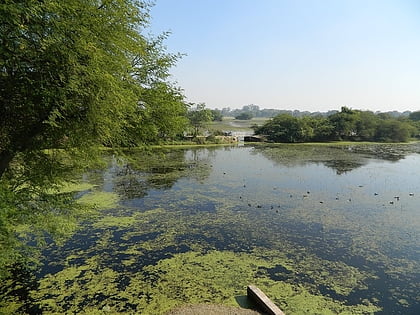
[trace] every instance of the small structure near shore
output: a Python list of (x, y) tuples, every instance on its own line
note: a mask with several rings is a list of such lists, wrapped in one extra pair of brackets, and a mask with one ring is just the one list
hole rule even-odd
[(255, 302), (257, 306), (261, 308), (264, 312), (270, 315), (285, 315), (285, 313), (272, 302), (259, 288), (253, 285), (249, 285), (247, 288), (247, 294), (248, 298)]

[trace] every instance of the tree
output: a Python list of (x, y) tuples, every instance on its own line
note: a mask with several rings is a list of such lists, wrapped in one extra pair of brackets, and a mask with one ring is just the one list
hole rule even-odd
[[(165, 36), (150, 41), (138, 32), (146, 26), (148, 14), (147, 2), (132, 0), (108, 1), (71, 0), (65, 1), (52, 0), (48, 1), (29, 0), (25, 1), (10, 1), (0, 7), (1, 26), (0, 41), (0, 177), (16, 155), (36, 149), (49, 148), (83, 147), (104, 143), (111, 145), (120, 143), (126, 136), (127, 127), (139, 123), (139, 107), (143, 106), (153, 111), (157, 102), (147, 103), (141, 100), (163, 91), (162, 86), (155, 83), (164, 81), (168, 75), (168, 70), (178, 57), (163, 53), (161, 43)], [(153, 123), (159, 124), (162, 119), (154, 119)], [(168, 84), (165, 89), (171, 90)]]
[(412, 135), (415, 137), (420, 138), (420, 111), (418, 111), (410, 113), (408, 117), (409, 121), (413, 127), (413, 131)]
[(252, 113), (246, 112), (244, 112), (240, 114), (235, 117), (236, 120), (251, 120), (253, 117)]
[(52, 234), (59, 232), (60, 228), (74, 225), (58, 224), (58, 218), (66, 218), (67, 222), (80, 214), (70, 194), (55, 195), (50, 192), (68, 178), (72, 171), (91, 166), (96, 162), (91, 152), (96, 146), (104, 144), (110, 146), (152, 141), (160, 137), (169, 137), (179, 132), (185, 124), (186, 105), (179, 90), (168, 81), (169, 69), (179, 56), (165, 53), (162, 44), (165, 34), (156, 38), (148, 38), (141, 34), (147, 25), (149, 6), (147, 0), (50, 0), (46, 1), (30, 0), (23, 1), (9, 0), (0, 4), (0, 241), (0, 267), (17, 260), (20, 241), (25, 238), (14, 233), (17, 225), (28, 224), (32, 227), (30, 233), (43, 235), (42, 229)]
[(367, 111), (360, 111), (359, 113), (355, 124), (356, 126), (355, 132), (358, 140), (367, 141), (374, 141), (375, 137), (375, 134), (379, 124), (380, 119), (373, 112)]
[(408, 122), (399, 121), (395, 119), (387, 119), (389, 120), (384, 120), (379, 123), (376, 132), (375, 137), (377, 141), (388, 142), (404, 142), (408, 141), (412, 133), (414, 133), (414, 127), (407, 123)]
[(141, 102), (136, 110), (136, 115), (132, 116), (130, 122), (125, 129), (125, 135), (121, 141), (121, 145), (126, 146), (136, 146), (146, 144), (156, 143), (162, 140), (166, 140), (175, 138), (182, 134), (186, 129), (188, 125), (187, 108), (184, 101), (184, 97), (180, 91), (165, 82), (158, 82), (153, 84), (152, 88), (144, 90), (142, 94)]
[(267, 135), (269, 140), (276, 142), (290, 142), (288, 143), (303, 142), (309, 140), (313, 135), (313, 131), (311, 127), (308, 123), (306, 119), (301, 118), (297, 118), (287, 114), (281, 114), (276, 116), (267, 122), (262, 126), (255, 129), (255, 133), (258, 134)]
[(341, 112), (336, 113), (330, 116), (329, 115), (329, 119), (334, 128), (335, 135), (337, 139), (350, 139), (354, 137), (357, 133), (357, 128), (356, 124), (358, 117), (358, 111), (350, 109), (344, 106), (341, 108)]
[(408, 118), (413, 121), (420, 121), (420, 111), (418, 111), (410, 113)]
[(223, 120), (223, 116), (221, 111), (217, 109), (213, 110), (211, 110), (212, 116), (212, 121), (221, 121)]
[(205, 108), (205, 104), (203, 103), (196, 104), (191, 103), (190, 106), (192, 106), (188, 113), (188, 117), (191, 125), (193, 128), (193, 134), (195, 137), (198, 136), (200, 129), (202, 129), (206, 124), (206, 123), (210, 122), (212, 118), (212, 114), (211, 110)]

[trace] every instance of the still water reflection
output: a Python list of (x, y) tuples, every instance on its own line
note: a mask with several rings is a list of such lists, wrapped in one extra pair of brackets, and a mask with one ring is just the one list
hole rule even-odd
[[(178, 305), (193, 303), (220, 303), (236, 305), (242, 303), (246, 285), (256, 283), (288, 314), (334, 314), (339, 313), (420, 314), (420, 246), (419, 242), (420, 224), (420, 158), (418, 145), (365, 145), (343, 146), (273, 145), (196, 149), (182, 149), (129, 152), (122, 162), (111, 156), (109, 169), (84, 175), (84, 180), (94, 184), (94, 188), (77, 194), (82, 199), (88, 195), (102, 210), (98, 216), (84, 223), (79, 231), (61, 247), (51, 242), (44, 251), (44, 266), (38, 275), (38, 284), (28, 295), (27, 302), (36, 305), (32, 312), (105, 313), (161, 314)], [(102, 203), (104, 196), (113, 202)]]

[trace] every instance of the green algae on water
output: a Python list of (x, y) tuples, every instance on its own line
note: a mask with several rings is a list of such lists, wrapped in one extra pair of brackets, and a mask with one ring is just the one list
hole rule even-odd
[[(67, 244), (49, 244), (46, 253), (45, 267), (39, 278), (39, 288), (31, 291), (30, 297), (46, 314), (69, 313), (92, 314), (162, 314), (175, 307), (195, 303), (217, 303), (236, 306), (245, 293), (247, 284), (256, 284), (277, 304), (289, 314), (370, 314), (382, 311), (410, 309), (419, 297), (415, 285), (419, 263), (411, 251), (419, 221), (406, 219), (417, 200), (417, 195), (402, 197), (397, 206), (382, 205), (380, 199), (386, 192), (375, 195), (369, 182), (383, 182), (371, 160), (370, 147), (357, 148), (346, 146), (331, 150), (326, 146), (320, 151), (312, 146), (294, 146), (290, 149), (283, 145), (281, 149), (270, 147), (264, 152), (248, 148), (167, 152), (163, 150), (158, 156), (136, 153), (128, 166), (113, 166), (104, 174), (94, 174), (95, 186), (83, 192), (79, 202), (102, 209), (97, 216), (90, 218)], [(372, 174), (366, 175), (366, 165), (370, 165)], [(381, 161), (380, 168), (391, 167)], [(113, 192), (97, 192), (102, 188)], [(337, 165), (334, 155), (341, 161)]]
[(77, 201), (81, 204), (92, 206), (98, 209), (108, 209), (117, 207), (118, 205), (119, 198), (118, 198), (117, 194), (111, 192), (95, 191), (84, 195), (80, 198)]
[[(143, 265), (142, 260), (157, 251), (163, 254), (189, 233), (199, 233), (198, 222), (214, 231), (221, 223), (243, 231), (251, 229), (254, 223), (247, 220), (238, 221), (227, 209), (220, 209), (219, 213), (197, 213), (182, 220), (181, 214), (176, 212), (167, 212), (162, 207), (144, 212), (134, 214), (132, 219), (117, 216), (112, 219), (106, 217), (93, 224), (96, 228), (117, 228), (114, 232), (104, 229), (94, 248), (70, 256), (66, 261), (67, 267), (54, 275), (49, 275), (41, 280), (41, 287), (34, 295), (40, 302), (43, 308), (56, 312), (69, 311), (82, 313), (87, 309), (101, 310), (108, 307), (115, 312), (129, 313), (134, 310), (143, 314), (161, 314), (176, 306), (194, 303), (219, 303), (229, 305), (236, 305), (235, 296), (243, 295), (247, 284), (254, 283), (259, 286), (283, 308), (291, 313), (310, 313), (305, 307), (324, 313), (344, 313), (349, 312), (365, 314), (380, 309), (371, 302), (349, 306), (332, 298), (324, 297), (318, 290), (319, 285), (329, 286), (331, 291), (343, 296), (349, 294), (354, 290), (365, 289), (365, 281), (373, 276), (342, 263), (325, 261), (305, 252), (305, 248), (297, 248), (285, 241), (271, 243), (276, 250), (257, 248), (248, 253), (236, 253), (232, 251), (205, 250), (210, 245), (199, 241), (190, 245), (200, 251), (188, 251), (169, 258), (157, 259), (154, 263)], [(114, 240), (114, 235), (117, 231), (126, 242), (121, 260), (113, 263), (115, 254), (118, 258), (118, 246)], [(293, 280), (295, 275), (301, 275), (302, 283), (297, 283)], [(97, 301), (94, 296), (103, 296), (104, 302)], [(53, 301), (42, 297), (54, 294)], [(142, 239), (142, 235), (147, 236), (143, 241), (132, 242), (132, 240)], [(258, 237), (268, 231), (262, 230)], [(213, 233), (207, 236), (219, 237)], [(78, 292), (84, 292), (81, 298)], [(80, 301), (92, 301), (84, 304)], [(98, 256), (94, 253), (104, 253)], [(284, 280), (277, 279), (286, 276)]]
[[(149, 265), (127, 277), (128, 286), (120, 288), (121, 278), (117, 272), (109, 268), (100, 268), (99, 258), (92, 258), (84, 265), (76, 267), (70, 266), (55, 275), (51, 275), (42, 280), (39, 288), (32, 296), (39, 300), (46, 314), (66, 311), (82, 313), (87, 309), (94, 309), (100, 311), (109, 307), (112, 312), (137, 312), (143, 314), (162, 314), (177, 306), (200, 303), (215, 303), (229, 305), (238, 305), (235, 297), (243, 295), (248, 284), (253, 283), (262, 288), (267, 295), (289, 314), (368, 314), (380, 310), (373, 303), (366, 301), (365, 304), (349, 305), (324, 296), (302, 285), (272, 280), (266, 275), (260, 273), (260, 268), (275, 268), (275, 256), (271, 259), (261, 258), (254, 254), (213, 251), (207, 253), (189, 252), (161, 260), (155, 265)], [(45, 296), (51, 296), (48, 300)]]

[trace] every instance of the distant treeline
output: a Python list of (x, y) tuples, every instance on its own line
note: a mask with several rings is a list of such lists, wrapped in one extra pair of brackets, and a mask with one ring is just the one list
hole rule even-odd
[(374, 113), (369, 111), (353, 110), (346, 107), (342, 107), (340, 112), (338, 111), (328, 116), (321, 115), (296, 117), (290, 114), (280, 114), (274, 117), (261, 126), (254, 126), (255, 133), (259, 135), (265, 135), (269, 141), (294, 143), (299, 142), (334, 141), (340, 140), (357, 141), (398, 142), (405, 142), (415, 137), (419, 137), (420, 131), (420, 112), (414, 112), (407, 115), (394, 116), (386, 113)]
[[(312, 116), (322, 116), (327, 117), (334, 114), (340, 112), (337, 110), (332, 110), (325, 112), (314, 112), (294, 110), (267, 109), (262, 109), (257, 105), (252, 104), (244, 106), (240, 109), (232, 109), (228, 107), (214, 110), (219, 114), (218, 117), (237, 117), (244, 113), (252, 116), (253, 117), (260, 117), (271, 118), (280, 114), (287, 114), (295, 117)], [(411, 112), (409, 111), (400, 112), (396, 111), (385, 112), (389, 116), (397, 118), (400, 117), (408, 117)], [(380, 112), (376, 112), (377, 115)]]

